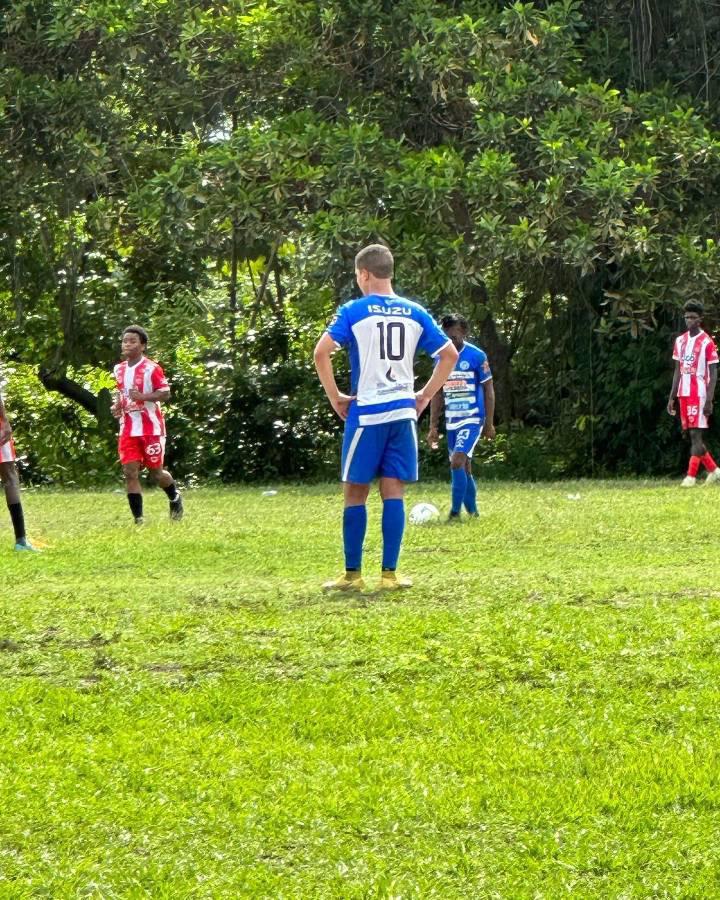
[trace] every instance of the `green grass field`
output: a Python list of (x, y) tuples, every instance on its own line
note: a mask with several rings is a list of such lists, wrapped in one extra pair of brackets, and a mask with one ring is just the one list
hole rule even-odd
[[(401, 567), (418, 585), (400, 596), (325, 597), (318, 584), (341, 571), (338, 488), (280, 488), (277, 497), (262, 497), (260, 488), (188, 491), (185, 522), (171, 526), (162, 493), (146, 494), (146, 527), (133, 528), (123, 495), (110, 493), (25, 493), (29, 531), (52, 545), (40, 556), (13, 553), (9, 524), (1, 517), (0, 722), (0, 897), (313, 898), (720, 897), (720, 589), (717, 524), (720, 490), (651, 483), (566, 483), (543, 486), (480, 485), (481, 519), (469, 523), (408, 527)], [(379, 502), (372, 498), (365, 572), (374, 575), (379, 565)], [(447, 488), (426, 485), (410, 492), (410, 503), (428, 499), (447, 510)]]

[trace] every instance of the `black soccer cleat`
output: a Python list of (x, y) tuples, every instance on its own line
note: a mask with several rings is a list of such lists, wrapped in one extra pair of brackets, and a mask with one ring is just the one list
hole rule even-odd
[(179, 521), (183, 518), (184, 510), (182, 497), (179, 493), (175, 500), (170, 501), (169, 505), (170, 513), (170, 519), (174, 521)]

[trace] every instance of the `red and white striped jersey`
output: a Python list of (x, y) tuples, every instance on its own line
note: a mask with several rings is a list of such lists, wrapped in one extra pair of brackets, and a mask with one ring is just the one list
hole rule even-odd
[(718, 363), (718, 354), (716, 346), (711, 337), (701, 329), (697, 335), (691, 336), (689, 331), (679, 336), (674, 343), (673, 359), (679, 362), (680, 368), (680, 378), (677, 397), (685, 397), (703, 403), (707, 395), (707, 388), (710, 378), (710, 366)]
[[(16, 458), (14, 443), (12, 437), (11, 439), (0, 445), (0, 463), (14, 462)], [(0, 426), (4, 420), (0, 417)]]
[(114, 367), (114, 372), (123, 412), (120, 434), (124, 436), (134, 437), (156, 435), (165, 435), (165, 423), (160, 403), (153, 401), (136, 402), (130, 399), (129, 391), (133, 388), (144, 394), (160, 390), (169, 390), (169, 385), (162, 369), (158, 364), (143, 356), (133, 367), (124, 361)]

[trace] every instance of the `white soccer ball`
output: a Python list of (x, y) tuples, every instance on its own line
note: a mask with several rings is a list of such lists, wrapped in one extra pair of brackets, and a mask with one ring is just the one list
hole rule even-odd
[(411, 524), (416, 525), (423, 524), (439, 517), (439, 511), (432, 503), (423, 502), (415, 505), (411, 510), (409, 514), (409, 520)]

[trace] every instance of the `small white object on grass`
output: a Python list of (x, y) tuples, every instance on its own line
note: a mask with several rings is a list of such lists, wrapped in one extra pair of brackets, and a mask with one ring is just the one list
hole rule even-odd
[(278, 491), (274, 490), (267, 490), (262, 492), (262, 496), (266, 496), (268, 497), (277, 495)]
[(432, 503), (422, 502), (414, 505), (409, 514), (409, 522), (414, 525), (422, 524), (439, 517), (439, 511)]
[(568, 494), (566, 499), (570, 500), (577, 501), (581, 499), (581, 495), (579, 493), (577, 494)]

